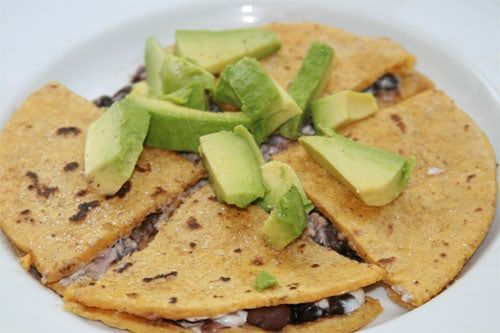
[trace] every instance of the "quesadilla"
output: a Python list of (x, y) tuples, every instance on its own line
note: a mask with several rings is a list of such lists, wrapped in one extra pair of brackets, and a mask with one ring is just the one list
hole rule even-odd
[(389, 287), (389, 295), (399, 303), (408, 307), (418, 306), (426, 302), (451, 283), (485, 237), (494, 216), (497, 185), (494, 153), (488, 139), (472, 120), (463, 112), (441, 91), (429, 90), (390, 108), (385, 109), (370, 118), (343, 128), (340, 133), (360, 142), (406, 156), (415, 156), (417, 163), (408, 186), (399, 198), (384, 207), (370, 207), (364, 204), (351, 192), (311, 159), (300, 145), (296, 144), (273, 158), (289, 163), (297, 173), (308, 196), (318, 210), (338, 228), (348, 239), (349, 243), (366, 262), (379, 265), (387, 272), (384, 281)]
[(71, 274), (90, 261), (120, 238), (127, 236), (143, 220), (160, 209), (162, 205), (174, 202), (187, 188), (197, 182), (204, 174), (202, 169), (175, 153), (146, 148), (140, 157), (134, 174), (114, 196), (99, 196), (83, 176), (85, 136), (88, 126), (103, 112), (93, 104), (74, 94), (59, 83), (53, 81), (30, 96), (13, 116), (0, 135), (0, 204), (2, 208), (0, 226), (14, 246), (24, 254), (22, 261), (26, 268), (32, 266), (41, 274), (43, 283), (53, 283)]
[[(373, 265), (357, 262), (319, 245), (305, 234), (280, 253), (267, 246), (259, 231), (268, 214), (256, 206), (239, 209), (219, 203), (210, 187), (204, 187), (192, 195), (176, 211), (168, 222), (160, 225), (158, 233), (145, 249), (136, 252), (117, 263), (100, 279), (89, 284), (77, 282), (68, 288), (64, 296), (68, 309), (84, 317), (100, 320), (112, 326), (128, 329), (135, 332), (155, 331), (162, 332), (179, 331), (183, 328), (232, 327), (235, 332), (251, 330), (256, 316), (265, 316), (260, 312), (275, 311), (272, 316), (283, 319), (280, 311), (288, 311), (289, 317), (284, 325), (284, 332), (292, 332), (304, 326), (305, 331), (330, 331), (333, 327), (343, 331), (352, 331), (365, 325), (381, 311), (377, 301), (366, 298), (360, 288), (374, 283), (383, 277), (383, 270)], [(263, 270), (270, 272), (279, 283), (275, 286), (260, 292), (253, 287), (256, 275)], [(321, 309), (331, 308), (341, 303), (337, 316), (327, 315)]]
[(433, 87), (432, 82), (414, 69), (415, 58), (400, 46), (387, 38), (378, 38), (361, 36), (339, 29), (315, 23), (273, 23), (264, 27), (276, 33), (282, 41), (282, 46), (280, 50), (261, 61), (264, 67), (269, 73), (282, 87), (287, 87), (297, 72), (311, 42), (318, 41), (331, 45), (335, 51), (334, 66), (329, 82), (323, 92), (323, 96), (345, 89), (372, 92), (376, 96), (381, 107), (393, 105), (418, 93)]

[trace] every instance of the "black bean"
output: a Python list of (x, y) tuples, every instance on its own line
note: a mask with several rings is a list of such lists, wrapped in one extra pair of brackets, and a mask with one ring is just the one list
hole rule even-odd
[(375, 95), (380, 93), (383, 92), (393, 91), (397, 90), (399, 85), (399, 81), (397, 77), (395, 75), (391, 74), (386, 74), (381, 77), (370, 86), (363, 90), (363, 92), (366, 92), (371, 93)]
[(285, 305), (280, 305), (272, 307), (266, 307), (248, 310), (247, 323), (250, 325), (255, 326), (261, 328), (265, 330), (274, 331), (279, 331), (283, 329), (290, 321), (291, 317), (291, 311), (289, 306)]
[(304, 303), (302, 304), (291, 305), (292, 313), (290, 322), (293, 324), (298, 324), (312, 321), (316, 320), (320, 318), (326, 314), (326, 310), (321, 308), (314, 303)]
[(112, 105), (113, 101), (114, 100), (110, 97), (106, 95), (103, 95), (94, 100), (93, 102), (96, 106), (101, 107), (108, 107)]
[(116, 92), (113, 96), (113, 101), (116, 101), (114, 102), (121, 100), (128, 94), (129, 94), (132, 88), (132, 86), (130, 85), (126, 85), (128, 86), (125, 86)]
[(136, 83), (142, 81), (146, 79), (146, 73), (145, 66), (139, 66), (133, 76), (131, 77), (130, 82), (132, 83)]
[(332, 297), (328, 298), (329, 306), (328, 311), (328, 315), (332, 316), (345, 314), (344, 313), (344, 309), (342, 305), (341, 300), (343, 300), (343, 296), (337, 297)]

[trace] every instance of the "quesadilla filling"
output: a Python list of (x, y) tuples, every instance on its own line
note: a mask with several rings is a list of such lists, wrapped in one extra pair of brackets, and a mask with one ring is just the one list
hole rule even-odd
[(396, 75), (392, 74), (386, 74), (381, 77), (375, 82), (370, 86), (364, 89), (363, 92), (371, 93), (379, 99), (384, 102), (388, 103), (395, 99), (399, 95), (399, 91), (400, 81)]
[(207, 184), (207, 180), (201, 180), (195, 184), (158, 211), (148, 214), (143, 220), (131, 233), (128, 237), (120, 239), (113, 245), (104, 251), (90, 263), (82, 267), (71, 275), (65, 278), (61, 279), (58, 283), (65, 287), (81, 278), (88, 278), (92, 280), (98, 280), (109, 268), (113, 264), (137, 250), (143, 249), (149, 243), (159, 230), (159, 222), (167, 220), (185, 199), (202, 187)]
[(185, 328), (189, 328), (195, 332), (204, 333), (211, 333), (219, 331), (220, 329), (248, 325), (255, 326), (268, 331), (281, 331), (287, 324), (297, 325), (317, 320), (321, 318), (343, 315), (353, 312), (363, 305), (365, 301), (365, 296), (363, 288), (349, 293), (337, 296), (328, 297), (315, 302), (285, 305), (280, 305), (239, 311), (222, 315), (212, 318), (192, 318), (173, 322)]

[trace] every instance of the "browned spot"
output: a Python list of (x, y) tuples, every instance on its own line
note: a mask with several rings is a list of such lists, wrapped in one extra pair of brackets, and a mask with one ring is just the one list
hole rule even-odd
[(477, 208), (476, 207), (475, 212), (481, 212), (483, 210), (480, 206), (479, 208)]
[(26, 215), (30, 214), (30, 210), (29, 209), (25, 209), (21, 211), (20, 214), (22, 215)]
[(252, 265), (258, 266), (262, 266), (264, 264), (263, 259), (261, 256), (257, 256), (251, 261)]
[(440, 261), (438, 259), (434, 259), (433, 261), (434, 263), (438, 263)]
[(397, 259), (394, 257), (390, 257), (386, 258), (383, 258), (378, 260), (377, 262), (381, 265), (386, 265), (391, 263), (395, 261)]
[(174, 304), (177, 303), (177, 299), (178, 301), (177, 297), (171, 297), (169, 301), (170, 304)]
[(470, 127), (469, 124), (465, 124), (464, 127), (464, 131), (468, 131), (469, 127)]
[(467, 176), (466, 182), (468, 183), (475, 177), (477, 176), (475, 174), (471, 174)]
[(297, 286), (290, 286), (289, 289), (291, 290), (295, 290), (299, 287)]
[(300, 243), (302, 244), (298, 245), (299, 250), (300, 249), (304, 249), (306, 245), (306, 243)]
[(391, 120), (395, 122), (399, 129), (404, 133), (406, 133), (406, 126), (403, 121), (400, 115), (396, 114), (391, 114), (390, 116)]
[(167, 279), (170, 277), (176, 277), (178, 273), (176, 272), (178, 271), (170, 271), (172, 272), (159, 274), (153, 277), (146, 277), (142, 279), (142, 281), (148, 283), (154, 280), (161, 279)]
[(217, 198), (216, 197), (212, 195), (213, 196), (209, 196), (208, 199), (212, 201), (217, 201)]
[(68, 219), (72, 222), (79, 222), (85, 219), (88, 213), (93, 209), (100, 206), (100, 202), (97, 200), (92, 200), (94, 201), (86, 202), (82, 203), (78, 205), (78, 210), (76, 214), (73, 215)]
[(196, 243), (194, 242), (190, 242), (189, 245), (191, 248), (195, 248), (196, 247)]
[(150, 163), (147, 163), (143, 166), (142, 166), (138, 164), (135, 165), (135, 170), (138, 172), (142, 173), (149, 172), (151, 171), (151, 167)]
[(362, 234), (361, 230), (354, 230), (353, 234), (358, 237), (361, 236), (361, 232)]
[(166, 192), (162, 187), (158, 186), (156, 186), (154, 192), (150, 195), (153, 197), (155, 197), (161, 194)]
[(237, 248), (232, 251), (235, 253), (241, 253), (242, 252), (241, 248)]
[(132, 185), (130, 181), (126, 181), (118, 191), (113, 195), (106, 195), (104, 199), (109, 200), (113, 198), (119, 198), (121, 199), (125, 197), (127, 193), (131, 190), (131, 185)]
[(30, 178), (31, 182), (31, 184), (27, 186), (28, 190), (34, 190), (38, 196), (45, 197), (43, 198), (48, 199), (50, 196), (59, 191), (60, 190), (56, 187), (50, 187), (45, 184), (43, 184), (39, 183), (39, 179), (37, 174), (31, 171), (27, 171), (25, 175), (26, 177)]
[(81, 131), (80, 129), (76, 127), (71, 126), (69, 127), (62, 127), (57, 129), (56, 134), (59, 135), (65, 136), (70, 135), (70, 134), (75, 136), (81, 133)]
[(440, 255), (443, 259), (444, 258), (447, 256), (446, 253), (440, 253)]
[(445, 246), (449, 246), (449, 243), (445, 241), (443, 241), (443, 245)]
[(388, 225), (388, 230), (389, 234), (393, 234), (392, 233), (394, 229), (394, 227), (392, 223)]
[(53, 83), (48, 86), (53, 89), (58, 88), (59, 85), (57, 83)]
[(132, 293), (127, 293), (126, 296), (131, 298), (135, 298), (134, 299), (138, 297), (138, 294), (134, 292)]
[(312, 264), (311, 266), (312, 268), (316, 268), (320, 266), (319, 264)]
[(195, 204), (199, 202), (199, 200), (198, 199), (194, 199), (192, 202), (194, 203), (192, 204)]
[(419, 283), (418, 279), (417, 281), (416, 279), (414, 282), (415, 285), (418, 285)]
[(132, 262), (128, 262), (124, 264), (123, 264), (119, 267), (116, 269), (114, 269), (114, 272), (121, 273), (123, 272), (133, 265), (133, 263)]
[(83, 190), (79, 190), (75, 195), (77, 197), (82, 197), (84, 196), (89, 192), (85, 189), (81, 189)]
[(79, 163), (77, 162), (70, 162), (68, 163), (64, 166), (63, 171), (69, 172), (67, 171), (72, 171), (76, 170), (79, 166)]
[(226, 282), (230, 281), (232, 279), (229, 277), (225, 277), (221, 276), (220, 279), (221, 281)]
[(64, 275), (70, 272), (70, 271), (75, 265), (75, 263), (71, 263), (69, 264), (68, 264), (59, 269), (59, 272)]
[(246, 291), (245, 289), (245, 293), (251, 293), (251, 290), (247, 289)]
[(192, 216), (191, 217), (190, 216), (186, 222), (186, 223), (189, 229), (193, 230), (201, 228), (201, 226), (198, 222), (197, 219)]

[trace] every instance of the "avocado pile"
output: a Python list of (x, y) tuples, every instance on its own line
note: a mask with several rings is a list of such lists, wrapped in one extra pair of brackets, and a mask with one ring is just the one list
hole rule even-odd
[[(260, 29), (238, 29), (221, 31), (200, 31), (180, 30), (176, 32), (176, 43), (174, 53), (167, 52), (154, 37), (150, 37), (146, 42), (145, 51), (146, 81), (136, 83), (129, 95), (106, 110), (91, 126), (87, 135), (85, 158), (85, 175), (102, 195), (114, 195), (130, 177), (144, 145), (172, 151), (199, 153), (209, 176), (210, 181), (219, 201), (242, 208), (254, 203), (270, 213), (262, 228), (262, 233), (270, 247), (280, 251), (302, 234), (307, 222), (307, 215), (314, 207), (307, 197), (298, 177), (289, 165), (275, 161), (265, 162), (259, 147), (273, 134), (278, 132), (286, 138), (299, 140), (311, 157), (333, 175), (367, 205), (378, 206), (387, 204), (396, 198), (406, 186), (415, 161), (380, 149), (363, 145), (335, 133), (335, 129), (374, 114), (379, 108), (372, 94), (344, 91), (317, 100), (330, 77), (333, 66), (334, 52), (330, 46), (319, 42), (312, 43), (296, 76), (286, 91), (269, 76), (257, 60), (278, 50), (282, 43), (273, 32)], [(323, 136), (301, 136), (302, 127), (310, 117), (317, 133)]]

